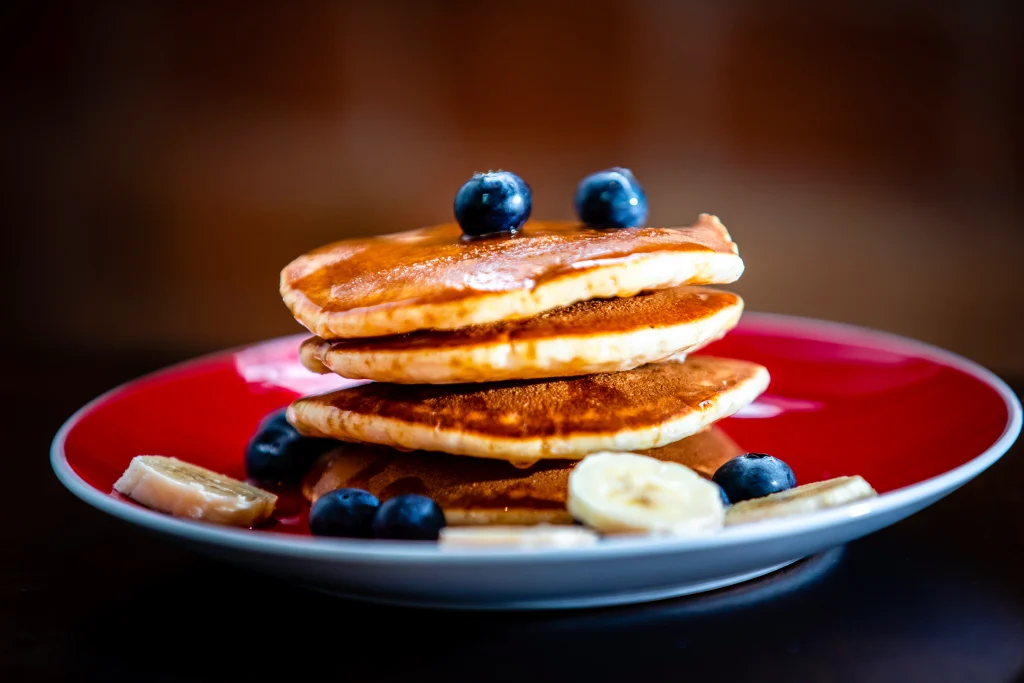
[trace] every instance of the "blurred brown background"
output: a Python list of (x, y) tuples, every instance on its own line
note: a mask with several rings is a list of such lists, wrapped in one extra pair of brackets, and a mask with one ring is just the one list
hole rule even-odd
[(533, 185), (536, 217), (570, 218), (574, 185), (585, 173), (612, 165), (630, 166), (647, 188), (654, 224), (685, 224), (703, 210), (719, 214), (741, 246), (748, 270), (738, 287), (752, 309), (814, 316), (885, 328), (951, 348), (1006, 374), (1024, 374), (1021, 340), (1024, 309), (1024, 55), (1021, 2), (695, 2), (596, 0), (585, 3), (521, 2), (196, 3), (23, 3), (3, 10), (4, 48), (5, 272), (10, 324), (3, 344), (40, 349), (58, 359), (70, 342), (85, 350), (164, 353), (176, 357), (300, 330), (277, 297), (277, 271), (296, 254), (327, 241), (450, 220), (453, 193), (474, 170), (512, 169)]

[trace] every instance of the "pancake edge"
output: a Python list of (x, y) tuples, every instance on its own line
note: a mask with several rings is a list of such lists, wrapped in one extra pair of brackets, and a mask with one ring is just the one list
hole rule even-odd
[(679, 360), (721, 338), (738, 324), (744, 307), (742, 299), (737, 296), (736, 302), (700, 320), (651, 328), (646, 326), (618, 332), (511, 340), (412, 350), (390, 349), (354, 351), (334, 348), (330, 341), (314, 337), (307, 340), (300, 347), (300, 362), (308, 370), (322, 374), (332, 372), (345, 378), (404, 384), (453, 384), (575, 376), (631, 370), (642, 365), (671, 358)]
[(520, 466), (528, 466), (545, 459), (562, 459), (579, 460), (591, 453), (609, 450), (629, 452), (661, 447), (692, 435), (705, 427), (729, 416), (751, 403), (767, 389), (770, 379), (768, 369), (759, 365), (755, 375), (721, 394), (708, 409), (691, 411), (679, 418), (656, 425), (604, 434), (580, 433), (567, 437), (540, 437), (528, 439), (518, 439), (436, 428), (389, 418), (361, 415), (336, 409), (316, 426), (301, 415), (302, 398), (297, 400), (287, 408), (287, 419), (302, 435), (385, 445), (402, 450), (424, 450), (464, 456), (505, 460)]

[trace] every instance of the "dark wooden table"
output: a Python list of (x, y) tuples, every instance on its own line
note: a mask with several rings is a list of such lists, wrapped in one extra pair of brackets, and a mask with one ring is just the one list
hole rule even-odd
[(31, 360), (6, 374), (5, 486), (8, 535), (0, 571), (0, 680), (251, 681), (545, 681), (901, 681), (1009, 682), (1024, 677), (1024, 448), (1020, 444), (982, 476), (927, 510), (892, 527), (757, 582), (700, 596), (631, 607), (556, 613), (472, 614), (376, 607), (326, 597), (210, 561), (93, 510), (64, 490), (49, 470), (47, 450), (51, 436), (76, 407), (101, 391), (174, 358), (62, 357), (58, 366)]

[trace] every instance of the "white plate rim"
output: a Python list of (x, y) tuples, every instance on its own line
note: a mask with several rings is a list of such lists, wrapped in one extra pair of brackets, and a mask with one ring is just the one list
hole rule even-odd
[(67, 435), (88, 412), (140, 380), (179, 370), (255, 346), (280, 342), (304, 335), (288, 335), (200, 356), (127, 381), (90, 400), (67, 419), (55, 435), (50, 446), (50, 462), (56, 476), (71, 493), (94, 508), (135, 525), (192, 542), (303, 559), (313, 558), (330, 561), (403, 561), (415, 564), (473, 563), (482, 565), (548, 561), (567, 562), (615, 558), (632, 555), (692, 552), (772, 540), (808, 533), (860, 517), (881, 515), (952, 490), (969, 481), (996, 462), (1012, 446), (1022, 430), (1022, 409), (1020, 400), (1003, 380), (982, 365), (945, 349), (901, 335), (840, 322), (773, 313), (749, 312), (743, 317), (756, 320), (758, 329), (784, 328), (791, 337), (805, 335), (816, 339), (837, 338), (849, 344), (850, 334), (861, 337), (859, 344), (870, 347), (872, 340), (903, 344), (913, 349), (917, 355), (933, 359), (962, 371), (989, 386), (1003, 398), (1009, 416), (1002, 435), (986, 450), (966, 463), (939, 475), (848, 506), (781, 519), (726, 528), (712, 535), (689, 538), (636, 537), (608, 538), (595, 545), (580, 548), (471, 550), (442, 548), (434, 543), (305, 537), (278, 532), (239, 529), (180, 519), (118, 500), (93, 488), (69, 466), (64, 450)]

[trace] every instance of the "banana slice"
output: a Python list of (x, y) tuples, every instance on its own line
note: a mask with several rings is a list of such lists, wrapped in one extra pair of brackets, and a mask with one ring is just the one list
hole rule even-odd
[(442, 548), (478, 548), (482, 549), (514, 547), (519, 548), (564, 548), (590, 546), (596, 544), (599, 538), (597, 534), (586, 528), (575, 526), (541, 524), (532, 526), (448, 527), (441, 529), (439, 541)]
[(267, 519), (273, 512), (277, 499), (276, 495), (201, 467), (170, 457), (150, 455), (140, 455), (133, 458), (127, 470), (114, 484), (114, 490), (145, 506), (171, 515), (222, 524), (247, 527)]
[(631, 453), (602, 452), (587, 456), (576, 465), (569, 477), (567, 507), (572, 516), (595, 530), (605, 533), (642, 532), (671, 535), (694, 535), (710, 533), (720, 529), (724, 522), (724, 506), (716, 486), (685, 466)]
[(763, 497), (742, 501), (730, 506), (726, 512), (726, 525), (733, 525), (795, 515), (844, 505), (878, 495), (873, 489), (861, 476), (845, 476), (819, 482), (810, 483)]

